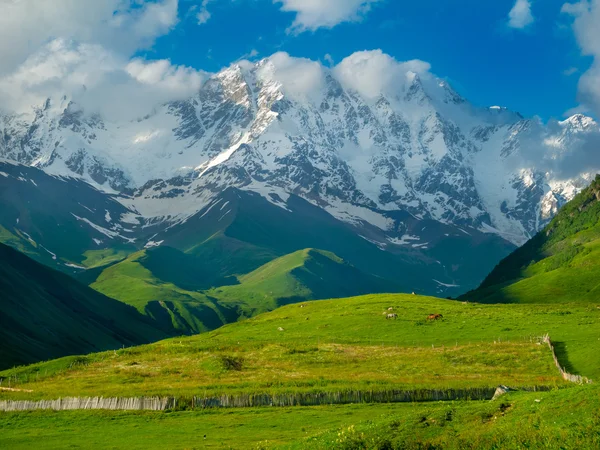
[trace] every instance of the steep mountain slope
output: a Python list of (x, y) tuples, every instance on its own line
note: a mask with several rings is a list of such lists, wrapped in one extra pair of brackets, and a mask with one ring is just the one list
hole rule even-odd
[(140, 344), (165, 338), (166, 334), (158, 330), (151, 321), (141, 315), (129, 306), (106, 297), (76, 282), (66, 275), (48, 268), (7, 246), (0, 244), (0, 367), (7, 367), (49, 359), (71, 354), (78, 354)]
[[(147, 250), (132, 254), (126, 259), (102, 271), (91, 287), (96, 290), (110, 297), (133, 306), (142, 313), (152, 318), (168, 334), (192, 334), (215, 329), (227, 323), (236, 321), (239, 317), (235, 309), (222, 306), (214, 299), (195, 289), (203, 286), (207, 288), (211, 286), (202, 283), (200, 270), (195, 274), (193, 269), (199, 265), (184, 254), (174, 249), (170, 250), (165, 247), (159, 251)], [(172, 267), (174, 277), (164, 275), (164, 267)], [(194, 275), (198, 276), (196, 284), (183, 282), (181, 280), (191, 279)], [(160, 278), (152, 270), (156, 265), (160, 263), (158, 273), (164, 277)], [(190, 263), (190, 259), (193, 265), (182, 264), (183, 260)], [(176, 273), (177, 269), (186, 273)]]
[[(126, 207), (121, 203), (133, 201), (132, 197), (102, 192), (78, 179), (52, 176), (38, 169), (0, 160), (0, 191), (3, 207), (0, 213), (0, 241), (12, 246), (40, 261), (71, 274), (87, 284), (92, 284), (106, 266), (121, 261), (130, 254), (145, 248), (172, 247), (188, 255), (188, 259), (169, 261), (169, 255), (156, 259), (152, 269), (155, 277), (168, 279), (171, 272), (183, 273), (178, 267), (189, 267), (195, 280), (201, 290), (223, 284), (221, 279), (246, 274), (278, 257), (307, 248), (317, 248), (332, 252), (364, 272), (389, 280), (401, 290), (442, 295), (456, 295), (476, 286), (498, 261), (509, 253), (514, 247), (496, 235), (442, 224), (433, 220), (421, 220), (406, 212), (381, 211), (381, 217), (385, 219), (396, 238), (389, 238), (391, 232), (365, 223), (349, 223), (336, 218), (318, 206), (296, 195), (276, 194), (266, 196), (235, 188), (228, 188), (205, 199), (197, 198), (192, 202), (199, 211), (189, 217), (154, 221), (143, 218), (133, 206)], [(185, 191), (187, 195), (164, 200), (175, 205), (194, 196), (193, 191)], [(188, 265), (191, 257), (196, 259), (195, 266)]]
[[(158, 323), (165, 332), (171, 334), (191, 334), (215, 329), (225, 324), (234, 322), (243, 316), (248, 317), (258, 313), (272, 310), (282, 305), (316, 299), (335, 298), (374, 292), (391, 292), (400, 289), (394, 283), (362, 272), (331, 253), (313, 249), (299, 251), (276, 259), (246, 275), (214, 279), (204, 266), (206, 262), (196, 256), (184, 253), (170, 247), (160, 247), (133, 254), (125, 260), (102, 271), (91, 287), (108, 296), (132, 305)], [(173, 269), (166, 273), (165, 268)]]
[[(341, 221), (301, 197), (290, 195), (284, 203), (278, 195), (266, 199), (260, 194), (229, 188), (195, 215), (154, 236), (152, 240), (192, 254), (206, 255), (209, 248), (224, 245), (231, 252), (226, 265), (232, 270), (221, 274), (226, 276), (245, 274), (261, 266), (270, 255), (281, 256), (308, 248), (316, 248), (334, 253), (363, 272), (389, 280), (406, 292), (449, 294), (463, 292), (470, 286), (476, 286), (498, 260), (507, 255), (514, 247), (495, 235), (474, 231), (462, 231), (435, 221), (417, 219), (407, 213), (382, 213), (405, 238), (400, 245), (387, 241), (385, 245), (386, 234), (379, 228), (365, 225), (357, 226)], [(222, 255), (216, 260), (222, 262), (226, 256)]]
[(563, 207), (559, 213), (548, 226), (527, 243), (501, 262), (482, 284), (480, 288), (467, 294), (463, 298), (481, 302), (522, 302), (537, 303), (566, 302), (592, 302), (596, 303), (600, 301), (600, 176), (597, 176), (594, 182), (573, 200)]
[(38, 169), (0, 160), (0, 242), (10, 245), (37, 260), (66, 272), (103, 264), (124, 258), (126, 254), (136, 249), (134, 237), (134, 224), (128, 223), (127, 217), (133, 214), (112, 196), (98, 190), (80, 179), (50, 176)]

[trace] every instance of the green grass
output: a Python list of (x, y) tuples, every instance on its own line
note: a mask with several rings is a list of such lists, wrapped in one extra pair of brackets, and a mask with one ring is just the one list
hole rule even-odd
[(282, 305), (310, 300), (351, 296), (369, 293), (390, 292), (399, 289), (393, 283), (362, 272), (347, 263), (332, 253), (313, 249), (305, 249), (282, 257), (270, 262), (250, 273), (239, 277), (240, 284), (213, 289), (207, 293), (227, 304), (236, 304), (247, 317), (262, 312), (273, 310)]
[(162, 330), (172, 335), (197, 333), (217, 328), (227, 322), (238, 317), (225, 309), (221, 308), (201, 292), (188, 291), (172, 283), (165, 282), (155, 277), (153, 273), (144, 266), (143, 260), (147, 255), (146, 251), (141, 251), (130, 256), (125, 260), (104, 270), (91, 287), (107, 296), (121, 301), (135, 307), (138, 311), (151, 317)]
[(28, 239), (24, 236), (20, 235), (16, 235), (12, 233), (4, 227), (0, 225), (0, 243), (10, 246), (25, 254), (29, 256), (29, 257), (40, 258), (40, 256), (36, 249), (37, 245), (36, 243)]
[[(275, 311), (198, 336), (172, 339), (145, 346), (88, 356), (81, 365), (43, 378), (44, 364), (1, 372), (0, 377), (18, 379), (17, 385), (34, 393), (2, 393), (1, 398), (51, 398), (76, 395), (131, 396), (156, 394), (186, 396), (229, 393), (338, 391), (348, 389), (435, 388), (495, 386), (499, 384), (527, 385), (562, 385), (546, 346), (536, 345), (534, 337), (549, 333), (556, 344), (561, 362), (569, 371), (600, 380), (600, 362), (597, 357), (600, 346), (599, 310), (589, 305), (477, 305), (409, 295), (373, 295), (362, 297), (286, 306)], [(242, 371), (227, 370), (221, 362), (227, 355), (243, 360)], [(398, 320), (386, 320), (384, 314), (390, 306), (398, 315)], [(443, 314), (443, 320), (431, 322), (425, 319), (431, 313)]]
[(108, 249), (94, 250), (88, 250), (83, 253), (84, 258), (81, 265), (88, 269), (91, 269), (109, 265), (124, 260), (131, 252), (131, 250), (112, 248), (106, 248)]
[(445, 449), (450, 450), (483, 449), (600, 449), (600, 388), (595, 387), (574, 388), (546, 393), (513, 393), (491, 402), (458, 402), (423, 405), (400, 406), (387, 417), (381, 417), (346, 426), (319, 436), (310, 437), (285, 447), (289, 450), (312, 449)]
[(478, 289), (461, 297), (473, 301), (491, 303), (511, 302), (532, 303), (552, 303), (581, 302), (600, 303), (600, 176), (590, 186), (564, 207), (548, 226), (526, 244), (500, 263)]
[(492, 402), (438, 402), (432, 403), (363, 405), (170, 412), (40, 411), (17, 413), (0, 413), (0, 447), (14, 449), (62, 449), (67, 445), (71, 448), (157, 449), (231, 448), (236, 449), (408, 449), (564, 449), (583, 450), (599, 448), (600, 443), (600, 391), (596, 385), (535, 393), (512, 393)]

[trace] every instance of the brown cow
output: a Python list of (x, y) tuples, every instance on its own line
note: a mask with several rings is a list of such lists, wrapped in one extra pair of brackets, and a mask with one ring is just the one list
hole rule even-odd
[(430, 314), (427, 318), (427, 320), (431, 321), (435, 321), (438, 320), (443, 319), (443, 316), (440, 314)]

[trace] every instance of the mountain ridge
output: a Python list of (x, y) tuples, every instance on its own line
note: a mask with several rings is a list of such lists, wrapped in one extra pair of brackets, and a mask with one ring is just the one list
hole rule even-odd
[[(188, 217), (199, 210), (198, 191), (205, 197), (228, 185), (261, 192), (264, 196), (295, 193), (349, 222), (363, 221), (386, 228), (386, 220), (373, 210), (405, 210), (416, 216), (496, 233), (515, 244), (525, 243), (567, 201), (591, 179), (587, 172), (565, 180), (525, 164), (516, 170), (507, 163), (531, 146), (551, 142), (557, 154), (574, 143), (579, 134), (600, 131), (593, 119), (576, 116), (559, 123), (552, 131), (537, 119), (526, 119), (501, 107), (477, 108), (470, 104), (439, 77), (407, 71), (396, 90), (369, 97), (343, 84), (340, 76), (322, 66), (319, 70), (320, 85), (312, 91), (301, 92), (281, 74), (288, 60), (276, 55), (256, 63), (238, 63), (212, 76), (192, 99), (167, 104), (136, 121), (117, 123), (83, 111), (70, 99), (49, 100), (36, 110), (31, 122), (11, 116), (3, 116), (0, 155), (57, 174), (79, 177), (109, 192), (118, 191), (134, 195), (127, 205), (139, 210), (142, 219), (173, 221), (173, 217)], [(164, 199), (178, 200), (165, 205)]]
[[(164, 245), (187, 252), (216, 234), (252, 226), (241, 224), (233, 207), (242, 197), (261, 207), (270, 217), (243, 216), (254, 221), (256, 232), (269, 227), (268, 220), (291, 211), (311, 216), (283, 220), (288, 230), (279, 235), (283, 243), (291, 239), (294, 221), (308, 226), (339, 221), (355, 236), (387, 254), (375, 260), (410, 259), (415, 269), (426, 267), (432, 274), (427, 284), (404, 288), (428, 294), (458, 295), (476, 286), (496, 262), (539, 231), (566, 202), (592, 181), (591, 173), (581, 171), (568, 178), (548, 165), (578, 149), (586, 135), (600, 132), (597, 122), (580, 114), (551, 126), (500, 107), (483, 108), (472, 105), (443, 80), (413, 67), (400, 74), (396, 85), (371, 92), (352, 84), (343, 73), (281, 54), (256, 62), (240, 62), (210, 77), (194, 97), (160, 106), (137, 120), (116, 122), (82, 110), (71, 98), (50, 99), (28, 115), (0, 117), (0, 156), (11, 161), (0, 162), (0, 187), (10, 193), (11, 209), (2, 220), (2, 240), (18, 247), (29, 236), (38, 246), (35, 254), (49, 264), (83, 271), (102, 254), (109, 259), (122, 258), (138, 250)], [(79, 241), (65, 252), (52, 233), (37, 228), (57, 213), (40, 207), (42, 216), (25, 228), (26, 202), (54, 203), (71, 229)], [(317, 235), (267, 254), (273, 258), (305, 248), (320, 248), (346, 258), (359, 250), (333, 248), (322, 243)], [(309, 64), (315, 81), (304, 85), (289, 78), (293, 64)], [(23, 181), (40, 178), (50, 183), (42, 195)], [(53, 192), (70, 192), (75, 186), (83, 198), (71, 196), (52, 197)], [(254, 236), (245, 233), (234, 238), (259, 247)], [(400, 285), (413, 284), (392, 278)], [(349, 263), (361, 265), (358, 257)], [(467, 266), (474, 275), (465, 276)]]

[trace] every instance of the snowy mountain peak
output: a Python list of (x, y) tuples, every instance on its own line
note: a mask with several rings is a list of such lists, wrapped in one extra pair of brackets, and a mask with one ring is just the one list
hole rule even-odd
[(128, 206), (155, 220), (182, 220), (200, 210), (212, 196), (231, 186), (260, 193), (268, 199), (296, 194), (354, 226), (375, 227), (389, 246), (388, 238), (401, 240), (401, 224), (391, 218), (401, 211), (421, 220), (433, 220), (444, 224), (498, 234), (513, 243), (521, 243), (545, 225), (559, 207), (577, 193), (590, 178), (590, 169), (568, 180), (560, 179), (550, 170), (526, 165), (526, 154), (534, 143), (560, 155), (572, 142), (565, 129), (578, 133), (599, 132), (597, 123), (581, 114), (565, 120), (557, 130), (501, 107), (479, 108), (469, 103), (444, 80), (408, 65), (389, 80), (382, 72), (380, 85), (365, 84), (362, 70), (366, 70), (359, 56), (346, 71), (326, 68), (313, 61), (292, 58), (281, 53), (255, 63), (239, 62), (211, 77), (192, 98), (163, 105), (137, 121), (123, 122), (88, 114), (68, 98), (48, 101), (30, 117), (0, 116), (0, 156), (45, 169), (48, 173), (79, 177), (100, 188), (130, 194)]
[(576, 114), (559, 123), (562, 127), (570, 127), (574, 131), (585, 131), (594, 129), (598, 130), (598, 125), (596, 121), (590, 117), (586, 116), (582, 114)]

